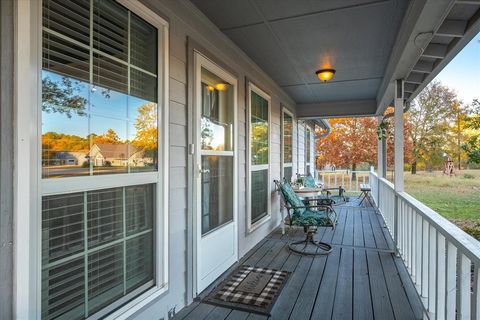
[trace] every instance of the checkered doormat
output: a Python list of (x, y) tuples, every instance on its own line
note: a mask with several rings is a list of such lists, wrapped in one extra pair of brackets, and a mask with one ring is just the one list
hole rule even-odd
[(263, 268), (259, 268), (248, 266), (242, 266), (234, 272), (208, 296), (205, 302), (221, 305), (225, 307), (263, 314), (268, 314), (291, 272), (289, 272)]

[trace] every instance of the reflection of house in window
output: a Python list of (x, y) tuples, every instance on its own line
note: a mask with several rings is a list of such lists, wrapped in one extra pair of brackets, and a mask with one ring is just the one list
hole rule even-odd
[(56, 159), (52, 159), (51, 164), (56, 165), (82, 165), (86, 160), (87, 162), (87, 156), (85, 152), (84, 152), (62, 151), (64, 152), (57, 152), (55, 158)]
[(93, 145), (89, 154), (91, 160), (94, 166), (128, 166), (126, 165), (143, 167), (142, 166), (153, 165), (153, 159), (145, 156), (144, 149), (136, 147), (132, 145), (122, 144), (102, 144), (98, 143)]

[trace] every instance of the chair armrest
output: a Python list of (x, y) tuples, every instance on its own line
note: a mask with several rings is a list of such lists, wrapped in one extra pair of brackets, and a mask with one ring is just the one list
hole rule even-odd
[(299, 209), (306, 208), (304, 209), (313, 208), (321, 208), (330, 209), (330, 205), (320, 204), (318, 205), (314, 205), (296, 206), (287, 206), (287, 205), (284, 207), (288, 209), (286, 210), (295, 209)]

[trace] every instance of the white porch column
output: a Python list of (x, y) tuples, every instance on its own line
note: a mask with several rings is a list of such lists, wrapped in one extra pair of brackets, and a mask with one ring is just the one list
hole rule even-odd
[(403, 118), (404, 102), (404, 80), (396, 80), (395, 85), (394, 113), (394, 127), (395, 125), (394, 134), (394, 181), (395, 189), (398, 193), (404, 191), (404, 122)]
[[(383, 162), (383, 155), (385, 151), (383, 147), (383, 145), (382, 140), (377, 140), (377, 173), (378, 177), (380, 177), (384, 178), (383, 173), (384, 173)], [(377, 119), (377, 124), (380, 125), (382, 121), (383, 117), (384, 116), (378, 116)]]

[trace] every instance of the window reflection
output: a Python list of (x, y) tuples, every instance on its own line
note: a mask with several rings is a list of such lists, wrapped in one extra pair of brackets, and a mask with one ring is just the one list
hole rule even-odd
[(202, 69), (202, 79), (201, 90), (202, 106), (201, 129), (201, 142), (202, 150), (227, 151), (233, 150), (233, 108), (231, 107), (233, 103), (233, 87), (206, 69)]
[(251, 155), (252, 165), (268, 164), (268, 154), (269, 150), (268, 139), (269, 130), (268, 121), (268, 101), (253, 91), (251, 93)]
[(157, 169), (158, 140), (157, 119), (158, 107), (156, 103), (103, 87), (91, 85), (85, 82), (44, 70), (42, 76), (42, 162), (44, 178), (121, 173), (144, 171), (153, 171)]
[(283, 131), (284, 163), (292, 163), (292, 147), (293, 125), (293, 119), (289, 114), (285, 113), (283, 113), (284, 118), (283, 121)]

